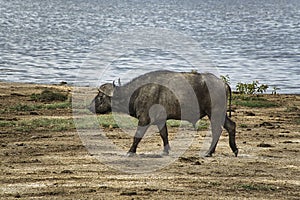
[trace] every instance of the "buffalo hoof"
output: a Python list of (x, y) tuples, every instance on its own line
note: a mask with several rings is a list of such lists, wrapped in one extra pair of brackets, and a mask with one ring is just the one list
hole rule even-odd
[(212, 157), (212, 153), (207, 153), (203, 156), (206, 157)]
[(238, 150), (237, 148), (234, 152), (236, 158), (238, 155)]
[(126, 157), (132, 157), (136, 156), (136, 153), (130, 152), (129, 151), (126, 155)]
[(169, 154), (169, 152), (163, 151), (161, 154), (161, 156), (168, 156)]

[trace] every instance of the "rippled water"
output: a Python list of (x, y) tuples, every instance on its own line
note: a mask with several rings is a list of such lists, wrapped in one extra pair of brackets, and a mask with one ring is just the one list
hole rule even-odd
[[(109, 66), (101, 66), (105, 57), (105, 41), (117, 34), (122, 34), (134, 29), (152, 28), (154, 31), (162, 29), (170, 30), (194, 41), (199, 47), (205, 58), (211, 60), (211, 64), (217, 67), (219, 73), (230, 76), (233, 88), (238, 82), (251, 82), (256, 79), (262, 83), (281, 88), (280, 93), (300, 93), (300, 0), (263, 0), (243, 1), (239, 0), (206, 1), (202, 0), (196, 1), (189, 0), (185, 1), (131, 0), (113, 1), (95, 0), (63, 0), (44, 1), (36, 0), (14, 0), (10, 1), (0, 0), (0, 80), (8, 81), (44, 83), (56, 83), (63, 81), (77, 85), (94, 85), (102, 82), (114, 80), (120, 77), (126, 82), (135, 76), (150, 70), (159, 69), (169, 69), (181, 71), (188, 71), (193, 68), (186, 59), (170, 50), (166, 51), (150, 48), (138, 49), (132, 52), (124, 52), (116, 59), (110, 62)], [(100, 62), (91, 62), (95, 57), (95, 51)], [(165, 35), (161, 35), (162, 39), (169, 38)], [(190, 49), (193, 54), (195, 49)], [(115, 45), (115, 49), (121, 48)]]

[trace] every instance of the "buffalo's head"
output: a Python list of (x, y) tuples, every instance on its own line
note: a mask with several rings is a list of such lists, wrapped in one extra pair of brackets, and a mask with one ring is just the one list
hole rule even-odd
[(108, 83), (101, 85), (99, 89), (98, 88), (99, 92), (97, 95), (93, 100), (89, 106), (88, 108), (91, 112), (101, 114), (105, 114), (111, 112), (112, 108), (111, 107), (111, 102), (114, 89), (114, 84)]

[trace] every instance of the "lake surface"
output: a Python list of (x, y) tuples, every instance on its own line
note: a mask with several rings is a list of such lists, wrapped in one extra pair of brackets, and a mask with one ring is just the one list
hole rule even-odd
[(269, 93), (275, 85), (281, 89), (279, 93), (300, 93), (300, 0), (255, 0), (251, 1), (233, 0), (162, 1), (154, 0), (110, 1), (98, 0), (54, 0), (50, 1), (30, 0), (0, 0), (0, 81), (44, 83), (57, 83), (64, 81), (74, 85), (86, 85), (93, 86), (120, 78), (123, 83), (127, 82), (139, 74), (158, 69), (167, 69), (179, 71), (189, 71), (193, 69), (201, 72), (206, 71), (229, 76), (233, 89), (238, 82), (250, 82), (257, 80), (262, 84), (270, 85)]

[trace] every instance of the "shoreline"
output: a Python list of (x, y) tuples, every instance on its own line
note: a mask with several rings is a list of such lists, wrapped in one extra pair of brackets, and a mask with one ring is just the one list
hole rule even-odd
[[(84, 87), (90, 88), (94, 88), (96, 87), (86, 86), (78, 86), (71, 84), (66, 83), (68, 82), (62, 81), (59, 83), (42, 83), (24, 82), (19, 82), (1, 81), (0, 79), (0, 85), (4, 84), (19, 85), (19, 86), (24, 85), (28, 85), (45, 86), (43, 87), (52, 86), (58, 86), (62, 87), (64, 86), (70, 88), (76, 87), (80, 88), (81, 87), (86, 88)], [(253, 94), (254, 95), (259, 95), (257, 96), (264, 95), (293, 95), (300, 96), (300, 93), (280, 93), (280, 89), (277, 94), (273, 94), (270, 92), (261, 93)], [(232, 91), (233, 94), (241, 94), (235, 90), (236, 91)]]

